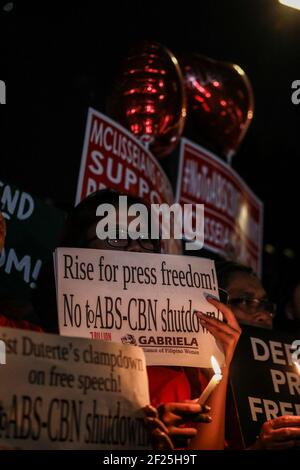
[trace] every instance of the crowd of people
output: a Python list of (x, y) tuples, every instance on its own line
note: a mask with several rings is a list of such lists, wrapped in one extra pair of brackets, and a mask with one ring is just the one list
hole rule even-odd
[[(251, 268), (231, 261), (217, 261), (216, 266), (219, 288), (227, 295), (226, 304), (208, 296), (207, 300), (223, 314), (223, 321), (208, 316), (201, 312), (197, 312), (198, 320), (213, 336), (223, 351), (225, 359), (222, 369), (223, 379), (210, 396), (204, 405), (198, 404), (197, 398), (210, 379), (208, 370), (177, 366), (148, 366), (147, 371), (149, 383), (150, 403), (145, 409), (145, 421), (154, 449), (175, 449), (220, 450), (228, 448), (238, 448), (240, 444), (234, 441), (236, 416), (229, 389), (230, 367), (244, 324), (272, 329), (276, 307), (270, 300), (260, 280)], [(159, 240), (151, 240), (149, 233), (144, 241), (139, 239), (118, 240), (118, 238), (101, 240), (96, 236), (96, 226), (99, 219), (96, 215), (96, 210), (99, 204), (106, 203), (112, 204), (118, 212), (119, 193), (108, 190), (100, 190), (86, 198), (69, 214), (59, 246), (113, 250), (120, 250), (159, 253), (161, 248)], [(11, 318), (2, 311), (0, 315), (0, 325), (43, 332), (58, 333), (58, 322), (53, 265), (49, 263), (40, 274), (39, 284), (34, 296), (33, 303), (35, 311), (36, 325), (24, 319)], [(260, 434), (249, 448), (254, 450), (271, 449), (289, 449), (295, 447), (300, 440), (300, 416), (288, 415), (266, 421), (262, 426)], [(300, 285), (298, 281), (293, 287), (286, 305), (286, 313), (290, 326), (294, 328), (299, 327), (300, 317)], [(3, 245), (5, 237), (5, 220), (0, 217), (0, 249)], [(129, 195), (128, 205), (140, 202), (138, 198)]]

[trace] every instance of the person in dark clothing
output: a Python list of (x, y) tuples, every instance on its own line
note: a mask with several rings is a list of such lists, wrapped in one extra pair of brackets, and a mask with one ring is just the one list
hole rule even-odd
[[(252, 269), (246, 266), (230, 261), (225, 261), (216, 264), (216, 268), (219, 287), (227, 291), (228, 295), (228, 303), (240, 324), (245, 324), (262, 327), (272, 328), (275, 305), (269, 300), (260, 280)], [(267, 421), (262, 425), (260, 434), (257, 439), (250, 448), (250, 450), (284, 450), (293, 448), (298, 446), (300, 438), (300, 416), (285, 415)], [(233, 423), (235, 419), (231, 414), (230, 418)]]
[[(229, 367), (240, 332), (239, 327), (229, 308), (214, 300), (210, 301), (221, 310), (225, 309), (224, 316), (228, 317), (228, 324), (209, 318), (201, 318), (200, 322), (216, 337), (224, 348), (226, 363), (222, 381), (210, 398), (212, 407), (213, 418), (212, 423), (207, 414), (210, 408), (191, 402), (190, 388), (187, 377), (179, 371), (166, 367), (158, 367), (148, 368), (149, 385), (153, 403), (159, 406), (160, 413), (159, 417), (167, 427), (171, 437), (181, 436), (186, 439), (191, 439), (191, 449), (220, 449), (224, 447), (224, 422), (226, 387)], [(71, 247), (144, 252), (161, 253), (161, 239), (154, 239), (149, 236), (152, 221), (148, 219), (148, 232), (144, 236), (133, 240), (128, 232), (126, 239), (108, 237), (100, 240), (96, 235), (96, 228), (100, 218), (95, 215), (99, 204), (111, 204), (119, 214), (121, 210), (119, 203), (119, 193), (111, 190), (100, 190), (90, 195), (71, 211), (67, 220), (65, 229), (60, 243), (61, 247)], [(50, 331), (58, 331), (54, 276), (48, 268), (48, 273), (42, 273), (35, 299), (39, 314), (44, 328)], [(172, 374), (177, 387), (178, 395), (167, 394), (164, 386), (159, 387), (161, 377), (166, 377), (167, 373)], [(128, 195), (127, 200), (127, 206), (138, 203), (146, 204), (138, 198)], [(49, 288), (53, 292), (49, 300)], [(204, 430), (202, 423), (208, 423)], [(121, 231), (123, 227), (117, 227), (117, 231)], [(198, 418), (194, 422), (190, 424), (194, 417)], [(148, 218), (152, 211), (147, 210)], [(166, 397), (171, 401), (165, 402)], [(153, 395), (155, 389), (155, 398)]]

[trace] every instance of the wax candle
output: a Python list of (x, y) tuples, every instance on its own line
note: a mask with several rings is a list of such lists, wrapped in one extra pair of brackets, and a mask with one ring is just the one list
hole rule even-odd
[(199, 398), (198, 401), (199, 404), (204, 405), (208, 398), (215, 388), (220, 382), (222, 379), (222, 375), (221, 370), (217, 361), (214, 356), (211, 356), (211, 362), (213, 370), (214, 370), (214, 374), (209, 382), (207, 386), (202, 393)]

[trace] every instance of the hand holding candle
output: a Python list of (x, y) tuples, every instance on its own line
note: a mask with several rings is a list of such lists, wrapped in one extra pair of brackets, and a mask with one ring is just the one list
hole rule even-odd
[(222, 375), (221, 370), (217, 361), (214, 356), (211, 356), (211, 361), (212, 367), (214, 371), (214, 374), (207, 386), (202, 393), (198, 400), (199, 405), (204, 405), (212, 392), (222, 379)]

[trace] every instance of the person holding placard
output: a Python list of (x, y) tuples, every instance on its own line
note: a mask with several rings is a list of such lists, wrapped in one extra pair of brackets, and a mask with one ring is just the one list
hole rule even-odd
[[(267, 294), (255, 272), (249, 267), (230, 261), (224, 261), (216, 264), (217, 273), (219, 286), (227, 291), (228, 295), (228, 303), (240, 324), (246, 324), (268, 328), (272, 328), (274, 313), (275, 315), (275, 305), (268, 299)], [(250, 446), (249, 450), (285, 450), (299, 447), (300, 437), (300, 416), (288, 415), (284, 415), (267, 421), (262, 425), (260, 433), (255, 442)], [(227, 413), (232, 421), (229, 425), (234, 428), (235, 414), (234, 412)]]
[[(169, 436), (167, 427), (164, 424), (159, 418), (157, 410), (153, 407), (149, 405), (144, 409), (145, 417), (144, 419), (145, 425), (149, 432), (151, 444), (154, 450), (173, 450), (173, 444)], [(43, 330), (39, 327), (24, 320), (13, 320), (1, 314), (0, 315), (0, 327), (6, 327), (30, 330), (42, 332)], [(0, 211), (0, 253), (3, 248), (6, 234), (6, 223)], [(0, 450), (14, 450), (14, 448), (0, 444)]]
[[(225, 354), (225, 365), (222, 370), (222, 381), (210, 396), (206, 404), (200, 404), (191, 400), (197, 396), (194, 384), (200, 393), (207, 384), (207, 380), (199, 370), (193, 370), (193, 368), (152, 366), (148, 368), (151, 402), (159, 411), (158, 418), (165, 424), (176, 448), (177, 444), (176, 439), (184, 440), (183, 447), (194, 449), (224, 449), (224, 441), (225, 404), (229, 366), (240, 334), (240, 329), (230, 309), (212, 298), (211, 303), (223, 313), (227, 323), (212, 319), (208, 320), (203, 317), (199, 320), (205, 328), (212, 333), (222, 346)], [(94, 248), (159, 253), (161, 249), (160, 239), (153, 239), (146, 233), (142, 238), (132, 239), (127, 233), (127, 237), (108, 237), (104, 240), (98, 238), (96, 234), (96, 227), (100, 219), (96, 215), (96, 210), (100, 204), (112, 204), (116, 209), (118, 219), (121, 219), (119, 209), (119, 193), (108, 190), (100, 190), (87, 197), (72, 211), (67, 220), (65, 232), (60, 245), (66, 247)], [(49, 315), (41, 317), (47, 329), (53, 331), (57, 330), (55, 303), (52, 312), (47, 311)], [(129, 196), (127, 200), (128, 207), (132, 204), (145, 203), (138, 198)], [(46, 292), (49, 292), (49, 278), (46, 284)], [(117, 226), (118, 236), (123, 228)], [(41, 311), (45, 314), (44, 300)], [(46, 309), (51, 304), (48, 299)]]
[[(160, 399), (165, 402), (158, 406), (161, 418), (168, 426), (171, 437), (177, 441), (178, 437), (188, 449), (217, 450), (224, 450), (225, 440), (225, 408), (230, 365), (241, 330), (230, 308), (213, 298), (206, 299), (223, 313), (226, 323), (216, 319), (207, 317), (199, 311), (198, 313), (201, 324), (213, 335), (222, 347), (225, 355), (225, 362), (222, 368), (222, 378), (205, 403), (205, 407), (209, 406), (210, 412), (210, 417), (206, 425), (203, 425), (204, 420), (197, 425), (193, 421), (191, 411), (196, 411), (196, 407), (203, 406), (196, 397), (207, 384), (207, 380), (202, 371), (192, 368), (187, 368), (181, 371), (175, 371), (171, 368), (161, 368), (165, 375), (161, 380), (166, 382), (166, 387), (161, 386), (154, 396), (156, 401)], [(180, 428), (184, 423), (189, 423), (188, 427)], [(175, 402), (174, 396), (177, 397), (178, 402)], [(195, 399), (189, 402), (188, 398)], [(174, 398), (170, 403), (166, 402)]]

